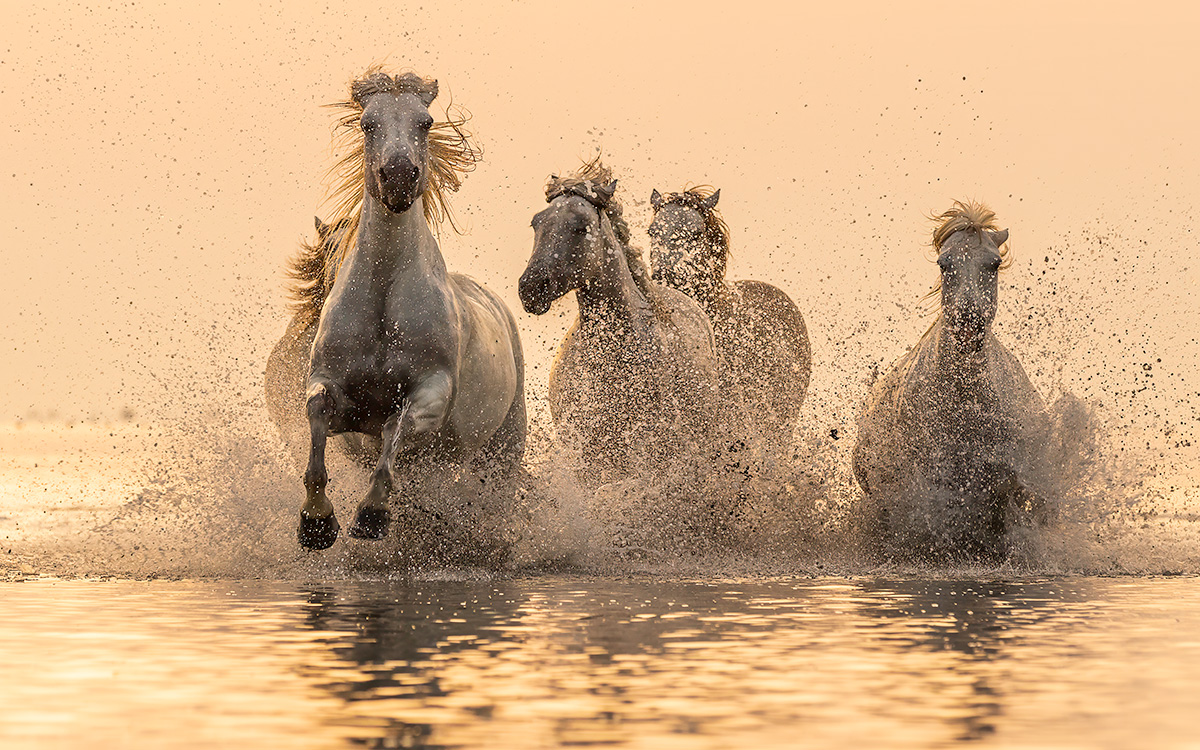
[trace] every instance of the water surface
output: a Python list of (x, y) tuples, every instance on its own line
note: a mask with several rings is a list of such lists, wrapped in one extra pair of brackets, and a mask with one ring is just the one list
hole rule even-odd
[(0, 584), (0, 743), (5, 747), (589, 747), (940, 747), (960, 745), (1062, 747), (1197, 747), (1194, 719), (1200, 700), (1200, 580), (1193, 578), (1037, 578), (1012, 580), (863, 578), (662, 581), (649, 579), (554, 575), (484, 580), (363, 580), (331, 582), (30, 580)]

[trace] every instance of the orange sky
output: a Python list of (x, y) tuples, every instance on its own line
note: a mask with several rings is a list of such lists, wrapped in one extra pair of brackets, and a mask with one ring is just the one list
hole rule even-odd
[[(286, 322), (280, 268), (320, 206), (332, 114), (318, 105), (343, 97), (348, 79), (380, 59), (440, 79), (443, 96), (469, 107), (486, 159), (453, 202), (469, 233), (443, 241), (448, 263), (501, 290), (516, 311), (515, 283), (528, 256), (544, 178), (602, 145), (643, 245), (650, 188), (677, 189), (688, 181), (717, 184), (735, 243), (731, 275), (772, 280), (794, 295), (815, 338), (812, 419), (843, 419), (872, 364), (891, 363), (929, 322), (914, 313), (935, 272), (923, 250), (930, 229), (923, 216), (967, 196), (988, 201), (1010, 229), (1016, 262), (1005, 280), (998, 327), (1044, 390), (1066, 385), (1094, 399), (1124, 402), (1149, 361), (1158, 369), (1149, 396), (1173, 423), (1194, 420), (1198, 357), (1196, 205), (1200, 192), (1200, 108), (1193, 93), (1200, 63), (1193, 46), (1200, 10), (1186, 2), (1144, 13), (1089, 3), (838, 3), (815, 11), (787, 3), (675, 3), (591, 4), (538, 1), (501, 3), (208, 3), (51, 4), (8, 15), (0, 32), (0, 124), (6, 133), (0, 251), (10, 287), (0, 300), (5, 389), (0, 392), (0, 420), (53, 411), (66, 418), (111, 415), (128, 403), (149, 414), (175, 400), (212, 398), (256, 408), (264, 358)], [(565, 301), (545, 321), (520, 313), (534, 394), (544, 389), (545, 367), (574, 303)]]

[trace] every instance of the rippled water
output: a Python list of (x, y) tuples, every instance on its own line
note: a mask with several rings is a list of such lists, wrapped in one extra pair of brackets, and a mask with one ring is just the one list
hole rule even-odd
[[(1150, 507), (1055, 530), (1056, 554), (1040, 565), (898, 571), (855, 557), (836, 515), (794, 532), (769, 527), (830, 512), (840, 494), (829, 488), (822, 505), (771, 516), (735, 548), (696, 552), (634, 549), (605, 535), (613, 503), (666, 504), (676, 501), (645, 483), (630, 482), (590, 496), (555, 479), (554, 461), (534, 465), (554, 494), (524, 533), (534, 542), (522, 549), (524, 563), (500, 575), (444, 568), (401, 572), (370, 543), (342, 541), (324, 554), (301, 551), (293, 536), (299, 482), (265, 437), (215, 431), (197, 437), (135, 426), (28, 425), (0, 431), (0, 748), (393, 747), (933, 747), (963, 744), (1033, 747), (1198, 747), (1193, 722), (1200, 705), (1200, 588), (1194, 482), (1178, 473), (1152, 493)], [(360, 490), (346, 481), (337, 500), (347, 504)]]
[(1196, 747), (1200, 686), (1200, 580), (1068, 578), (1008, 580), (859, 578), (677, 581), (548, 576), (497, 580), (366, 580), (341, 583), (33, 580), (0, 584), (0, 743), (5, 747), (788, 747), (933, 747), (963, 744), (1051, 747)]

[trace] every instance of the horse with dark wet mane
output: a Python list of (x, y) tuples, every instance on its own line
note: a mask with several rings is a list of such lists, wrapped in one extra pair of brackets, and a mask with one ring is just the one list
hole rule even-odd
[(940, 296), (940, 314), (917, 344), (873, 386), (858, 426), (858, 440), (853, 453), (853, 470), (877, 521), (882, 549), (887, 557), (923, 561), (992, 561), (1004, 559), (1010, 548), (1010, 531), (1044, 519), (1047, 512), (1042, 487), (1052, 419), (1017, 358), (997, 338), (991, 329), (997, 311), (998, 273), (1008, 264), (1006, 242), (1009, 231), (997, 229), (992, 211), (978, 202), (958, 202), (940, 216), (932, 239), (942, 277), (931, 295)]
[[(330, 435), (359, 432), (377, 442), (377, 456), (367, 495), (359, 505), (350, 536), (366, 539), (382, 539), (389, 523), (389, 497), (396, 486), (411, 488), (434, 469), (461, 466), (496, 477), (501, 487), (512, 483), (523, 455), (526, 432), (522, 353), (515, 321), (499, 297), (468, 277), (448, 272), (432, 228), (448, 217), (447, 193), (458, 189), (463, 174), (472, 169), (479, 155), (456, 117), (437, 123), (428, 111), (438, 92), (437, 82), (408, 73), (393, 76), (373, 68), (351, 84), (349, 100), (333, 105), (344, 112), (338, 123), (345, 155), (335, 166), (334, 219), (293, 262), (291, 270), (299, 311), (268, 364), (268, 405), (286, 437), (293, 410), (301, 406), (309, 427), (309, 456), (298, 536), (301, 545), (319, 550), (332, 546), (340, 528), (326, 493), (325, 448)], [(304, 396), (296, 397), (297, 372), (303, 372)]]
[(721, 192), (705, 185), (663, 195), (656, 190), (650, 195), (654, 216), (649, 229), (653, 278), (694, 298), (704, 309), (711, 321), (721, 368), (721, 389), (727, 406), (740, 413), (765, 436), (790, 437), (807, 391), (811, 367), (811, 353), (806, 325), (800, 311), (786, 293), (769, 283), (751, 280), (725, 281), (730, 242), (728, 228), (716, 206)]
[(559, 348), (550, 378), (550, 406), (555, 423), (568, 439), (580, 445), (584, 459), (597, 476), (625, 476), (707, 442), (713, 426), (717, 379), (717, 365), (708, 318), (693, 299), (653, 281), (638, 249), (630, 245), (631, 234), (616, 196), (616, 182), (598, 157), (570, 176), (552, 177), (546, 187), (547, 208), (533, 217), (534, 250), (519, 284), (519, 294), (527, 312), (544, 315), (555, 300), (575, 290), (579, 313)]

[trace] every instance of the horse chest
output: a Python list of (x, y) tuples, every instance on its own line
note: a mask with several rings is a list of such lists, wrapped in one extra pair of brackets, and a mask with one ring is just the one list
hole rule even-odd
[(446, 326), (427, 317), (405, 313), (395, 317), (377, 313), (373, 315), (333, 316), (326, 323), (314, 347), (313, 372), (329, 377), (341, 386), (354, 407), (354, 413), (362, 415), (390, 412), (404, 395), (428, 372), (451, 368), (455, 343)]

